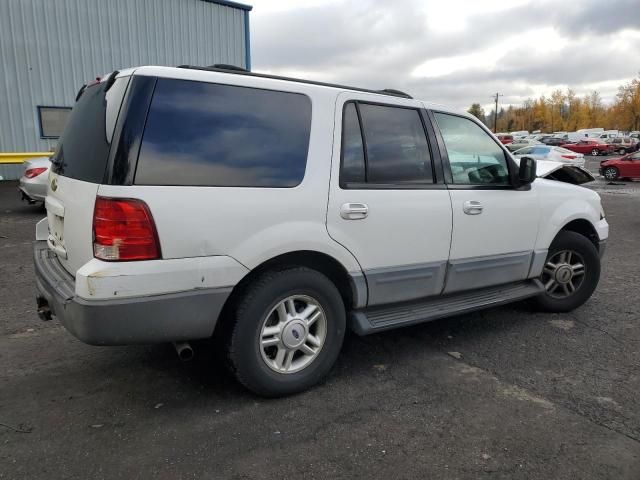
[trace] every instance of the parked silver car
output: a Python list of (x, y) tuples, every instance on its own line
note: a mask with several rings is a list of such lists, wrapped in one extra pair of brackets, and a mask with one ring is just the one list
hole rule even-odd
[(31, 204), (38, 202), (44, 202), (47, 192), (47, 186), (50, 166), (51, 164), (49, 157), (40, 157), (29, 160), (25, 162), (25, 171), (23, 175), (20, 179), (19, 188), (23, 200), (27, 200)]
[(537, 140), (521, 139), (519, 140), (514, 140), (514, 142), (510, 144), (505, 145), (505, 146), (509, 151), (514, 152), (519, 149), (534, 145), (538, 145), (542, 144)]
[(513, 157), (517, 159), (518, 161), (523, 158), (531, 158), (537, 161), (553, 161), (571, 165), (576, 165), (583, 168), (585, 164), (584, 154), (574, 152), (564, 148), (546, 145), (535, 145), (533, 146), (525, 147), (513, 152)]

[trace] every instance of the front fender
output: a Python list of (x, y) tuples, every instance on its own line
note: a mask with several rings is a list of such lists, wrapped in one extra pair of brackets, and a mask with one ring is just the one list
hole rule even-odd
[(540, 184), (540, 202), (542, 211), (536, 248), (538, 250), (548, 249), (551, 243), (557, 235), (566, 225), (575, 220), (585, 220), (589, 222), (597, 233), (600, 241), (605, 240), (608, 236), (608, 225), (605, 219), (601, 217), (601, 209), (600, 198), (598, 194), (585, 188), (551, 180), (537, 179)]

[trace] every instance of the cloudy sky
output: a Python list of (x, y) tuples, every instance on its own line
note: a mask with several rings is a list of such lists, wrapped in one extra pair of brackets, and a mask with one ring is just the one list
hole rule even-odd
[(612, 100), (619, 85), (638, 75), (640, 68), (640, 0), (297, 0), (248, 0), (254, 7), (251, 17), (253, 70), (341, 83), (369, 88), (398, 88), (419, 98), (466, 109), (473, 102), (482, 103), (488, 111), (491, 107), (491, 94), (497, 91), (505, 95), (501, 99), (502, 104), (517, 104), (527, 98), (547, 94), (557, 88), (571, 87), (580, 95), (597, 89), (606, 102)]

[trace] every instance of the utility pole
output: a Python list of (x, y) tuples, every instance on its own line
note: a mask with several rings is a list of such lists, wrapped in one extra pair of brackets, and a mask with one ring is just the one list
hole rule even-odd
[(495, 102), (494, 119), (494, 133), (497, 133), (497, 125), (498, 105), (498, 101), (499, 97), (504, 95), (497, 92), (496, 93), (492, 98), (494, 98)]

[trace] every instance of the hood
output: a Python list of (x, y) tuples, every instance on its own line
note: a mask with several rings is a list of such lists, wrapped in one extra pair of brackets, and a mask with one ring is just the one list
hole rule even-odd
[(536, 172), (538, 177), (550, 179), (578, 185), (590, 182), (595, 180), (595, 177), (587, 170), (579, 166), (554, 161), (542, 160), (536, 162)]

